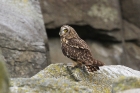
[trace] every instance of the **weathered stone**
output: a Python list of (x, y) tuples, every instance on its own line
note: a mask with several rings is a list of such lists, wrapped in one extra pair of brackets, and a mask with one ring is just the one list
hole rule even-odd
[(140, 92), (140, 88), (136, 88), (134, 89), (130, 89), (118, 92), (119, 93), (139, 93)]
[(121, 57), (125, 56), (126, 57), (122, 58), (121, 64), (125, 65), (126, 66), (130, 67), (137, 70), (140, 70), (140, 64), (139, 66), (140, 62), (139, 64), (140, 60), (140, 46), (136, 45), (137, 44), (127, 42), (127, 43), (124, 44), (124, 52)]
[[(0, 20), (1, 18), (0, 25), (0, 50), (2, 50), (2, 53), (6, 60), (6, 61), (10, 74), (11, 77), (29, 77), (33, 75), (42, 69), (46, 67), (49, 63), (49, 59), (48, 52), (49, 52), (47, 44), (47, 36), (46, 34), (42, 16), (38, 0), (7, 0), (3, 0), (1, 1), (0, 2), (0, 11), (1, 9), (0, 16)], [(45, 46), (46, 44), (46, 48)]]
[(123, 28), (124, 32), (125, 33), (121, 33), (124, 35), (122, 35), (124, 38), (124, 40), (140, 40), (140, 29), (136, 26), (135, 25), (130, 23), (131, 22), (127, 22), (126, 20), (123, 20), (123, 24), (124, 30)]
[(60, 64), (53, 64), (51, 65), (50, 65), (46, 68), (31, 78), (19, 78), (11, 79), (11, 87), (10, 89), (12, 93), (25, 93), (25, 91), (28, 92), (32, 93), (36, 92), (43, 93), (49, 92), (47, 93), (78, 93), (76, 92), (85, 93), (111, 93), (113, 88), (112, 86), (113, 82), (117, 80), (120, 77), (125, 77), (129, 78), (130, 77), (139, 78), (140, 76), (140, 72), (138, 71), (136, 71), (127, 67), (118, 65), (113, 65), (100, 67), (101, 70), (96, 72), (93, 73), (95, 74), (89, 73), (89, 74), (78, 68), (74, 69), (73, 70), (68, 67), (66, 66), (68, 65)]
[(7, 69), (6, 69), (4, 60), (5, 60), (3, 56), (2, 55), (1, 50), (0, 53), (0, 93), (9, 93), (9, 81)]
[(137, 91), (140, 90), (139, 87), (140, 89), (140, 77), (139, 79), (131, 77), (129, 78), (124, 77), (126, 78), (122, 77), (118, 79), (113, 85), (113, 93), (139, 93), (135, 91)]
[(120, 0), (122, 11), (123, 18), (130, 22), (130, 23), (134, 24), (140, 28), (140, 9), (139, 4), (140, 6), (140, 1), (138, 0), (129, 0), (129, 3), (128, 0)]
[(52, 0), (41, 0), (40, 3), (41, 1), (42, 10), (46, 27), (49, 28), (53, 28), (61, 26), (65, 24), (82, 25), (86, 25), (86, 24), (91, 26), (96, 29), (102, 29), (106, 30), (119, 29), (121, 28), (121, 21), (119, 5), (119, 0), (84, 0), (73, 0), (69, 1), (67, 0), (58, 0), (60, 1)]
[[(122, 41), (124, 38), (125, 41), (129, 41), (130, 39), (130, 41), (135, 40), (140, 40), (140, 29), (138, 27), (131, 23), (126, 21), (127, 20), (123, 20), (122, 23), (123, 27), (122, 25), (123, 29), (114, 31), (106, 32), (102, 31), (98, 32), (100, 33), (98, 37), (100, 37), (100, 34), (104, 34), (104, 37), (106, 35), (111, 37), (107, 40), (105, 41), (110, 41), (108, 40), (113, 41)], [(106, 39), (104, 38), (103, 38), (104, 40)]]
[(124, 44), (120, 43), (108, 43), (110, 44), (105, 43), (101, 44), (99, 42), (95, 42), (89, 41), (91, 42), (87, 42), (90, 47), (91, 50), (93, 54), (93, 57), (97, 59), (102, 61), (103, 62), (108, 65), (121, 65), (119, 64), (127, 66), (136, 70), (140, 70), (140, 64), (139, 66), (140, 62), (139, 64), (140, 60), (140, 47), (134, 43), (130, 42), (125, 42)]

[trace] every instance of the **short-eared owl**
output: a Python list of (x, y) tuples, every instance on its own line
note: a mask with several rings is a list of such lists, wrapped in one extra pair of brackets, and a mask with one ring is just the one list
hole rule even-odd
[(103, 66), (104, 64), (101, 62), (93, 58), (90, 50), (88, 46), (85, 41), (80, 38), (76, 32), (71, 26), (65, 25), (63, 26), (62, 26), (59, 33), (61, 40), (61, 48), (64, 55), (73, 60), (75, 64), (74, 66), (85, 66), (86, 68), (89, 72), (93, 72), (99, 70), (99, 66)]

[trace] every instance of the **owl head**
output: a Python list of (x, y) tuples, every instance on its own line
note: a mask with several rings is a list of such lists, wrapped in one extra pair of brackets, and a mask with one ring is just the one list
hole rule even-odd
[(61, 35), (59, 36), (67, 39), (75, 38), (79, 38), (78, 34), (76, 32), (72, 27), (67, 25), (63, 25), (60, 29), (59, 35)]

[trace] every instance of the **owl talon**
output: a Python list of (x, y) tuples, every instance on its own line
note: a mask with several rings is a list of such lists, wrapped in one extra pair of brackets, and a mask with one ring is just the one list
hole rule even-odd
[(69, 70), (72, 70), (73, 67), (71, 66), (67, 66), (68, 71)]
[(81, 69), (84, 73), (88, 73), (88, 72), (85, 67), (86, 66), (81, 66), (78, 65), (74, 66), (67, 66), (69, 70), (73, 70), (77, 68)]
[(68, 65), (67, 63), (67, 68), (70, 68), (71, 70), (77, 68), (79, 66), (76, 66), (71, 63), (69, 63)]
[(82, 66), (81, 68), (83, 72), (88, 74), (88, 72), (85, 67), (86, 66)]
[(71, 77), (72, 78), (76, 81), (79, 82), (77, 81), (81, 81), (77, 79), (74, 75), (72, 71), (73, 67), (69, 66), (67, 66), (67, 69)]

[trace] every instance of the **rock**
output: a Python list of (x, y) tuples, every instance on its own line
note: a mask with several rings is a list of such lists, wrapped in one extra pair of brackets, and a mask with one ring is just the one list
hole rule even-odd
[[(139, 55), (140, 51), (140, 47), (139, 46), (135, 44), (130, 42), (131, 43), (125, 43), (124, 52), (122, 55), (122, 57), (121, 56), (122, 60), (121, 64), (125, 65), (126, 66), (130, 67), (136, 70), (140, 70), (140, 64), (139, 66), (140, 58), (140, 53)], [(125, 56), (125, 58), (122, 58), (123, 56)]]
[(112, 85), (115, 80), (120, 77), (125, 77), (129, 78), (130, 77), (139, 78), (140, 76), (140, 72), (129, 68), (124, 66), (118, 65), (113, 65), (100, 67), (101, 70), (96, 72), (93, 73), (95, 74), (85, 72), (81, 69), (77, 68), (72, 70), (70, 68), (63, 64), (52, 64), (31, 78), (12, 78), (11, 81), (11, 88), (10, 86), (11, 93), (25, 93), (25, 91), (28, 92), (32, 93), (36, 92), (45, 93), (47, 92), (52, 93), (58, 92), (56, 93), (66, 93), (70, 92), (71, 93), (75, 92), (86, 93), (107, 93), (111, 93), (112, 89)]
[(138, 92), (140, 89), (140, 79), (134, 78), (133, 77), (127, 78), (122, 77), (118, 79), (113, 85), (113, 93), (140, 93)]
[(137, 89), (130, 89), (123, 91), (117, 92), (120, 93), (139, 93), (140, 89), (140, 88), (135, 88)]
[[(138, 11), (134, 11), (134, 8), (129, 11), (127, 7), (129, 7), (131, 5), (129, 1), (128, 3), (127, 0), (121, 0), (123, 9), (124, 9), (123, 14), (124, 15), (128, 17), (129, 18), (123, 17), (126, 19), (122, 19), (120, 15), (121, 15), (120, 10), (120, 5), (119, 0), (100, 0), (84, 1), (74, 0), (70, 1), (66, 0), (61, 0), (61, 2), (60, 2), (53, 0), (42, 0), (40, 1), (44, 18), (45, 24), (47, 29), (53, 29), (57, 27), (61, 28), (60, 27), (65, 24), (75, 25), (82, 26), (90, 26), (89, 29), (83, 28), (82, 29), (84, 30), (79, 29), (80, 34), (82, 34), (87, 37), (93, 36), (91, 37), (99, 40), (110, 41), (115, 41), (120, 42), (124, 39), (125, 40), (132, 40), (139, 39), (139, 31), (140, 29), (133, 24), (128, 20), (127, 19), (135, 17), (135, 23), (136, 23), (139, 16), (137, 14), (138, 13), (140, 14)], [(52, 31), (49, 32), (53, 34), (60, 31), (58, 30), (54, 32)], [(130, 1), (134, 3), (140, 1), (137, 1), (133, 2), (132, 0)], [(133, 16), (131, 15), (135, 14), (137, 15)], [(131, 6), (133, 7), (135, 7), (135, 5)], [(91, 31), (86, 31), (88, 30), (93, 30)], [(138, 10), (138, 6), (136, 9)], [(135, 4), (137, 5), (139, 5), (140, 4)], [(124, 2), (124, 6), (123, 4)], [(128, 14), (127, 12), (128, 10)], [(131, 12), (132, 10), (132, 14)], [(89, 34), (90, 32), (90, 36)]]
[(73, 1), (63, 0), (59, 1), (53, 0), (42, 0), (40, 1), (41, 5), (43, 14), (46, 27), (47, 28), (53, 28), (61, 26), (65, 24), (82, 25), (89, 25), (96, 29), (100, 29), (109, 30), (109, 31), (113, 29), (120, 29), (121, 27), (121, 19), (119, 5), (119, 0), (92, 0), (88, 1), (72, 0)]
[(49, 51), (47, 47), (48, 47), (47, 36), (46, 34), (42, 16), (38, 0), (21, 0), (23, 1), (15, 0), (9, 1), (5, 0), (1, 0), (0, 3), (1, 3), (0, 10), (2, 10), (0, 13), (0, 20), (1, 18), (0, 25), (0, 50), (2, 51), (2, 55), (5, 57), (6, 61), (10, 74), (11, 77), (30, 77), (37, 73), (39, 71), (44, 68), (49, 64), (50, 64), (49, 57)]
[[(108, 40), (112, 41), (123, 41), (121, 40), (129, 41), (140, 40), (140, 36), (139, 38), (140, 34), (140, 29), (138, 27), (131, 23), (125, 20), (122, 20), (123, 28), (124, 29), (113, 31), (108, 32), (100, 31), (99, 33), (104, 35), (104, 37), (105, 37), (106, 34), (108, 37), (111, 37), (106, 40), (106, 41), (110, 41)], [(100, 35), (97, 37), (102, 37)], [(102, 39), (104, 40), (107, 38), (104, 38)]]
[(129, 3), (128, 0), (120, 0), (122, 10), (122, 14), (123, 18), (130, 22), (130, 23), (134, 24), (140, 28), (140, 7), (139, 9), (140, 1), (138, 0), (129, 0)]
[(5, 66), (5, 64), (4, 60), (5, 60), (3, 56), (1, 54), (1, 50), (0, 52), (0, 93), (9, 93), (9, 76), (7, 70)]
[(88, 44), (90, 48), (94, 58), (95, 58), (102, 61), (103, 62), (107, 65), (124, 65), (128, 67), (132, 68), (136, 70), (140, 70), (140, 64), (139, 66), (140, 58), (140, 47), (134, 43), (132, 42), (125, 42), (124, 44), (118, 43), (103, 43), (101, 44), (98, 42), (87, 41)]
[(140, 34), (140, 29), (136, 26), (135, 25), (130, 23), (130, 22), (125, 21), (127, 20), (123, 20), (124, 34), (123, 32), (124, 36), (123, 34), (124, 38), (124, 40), (140, 40), (140, 36), (139, 38)]

